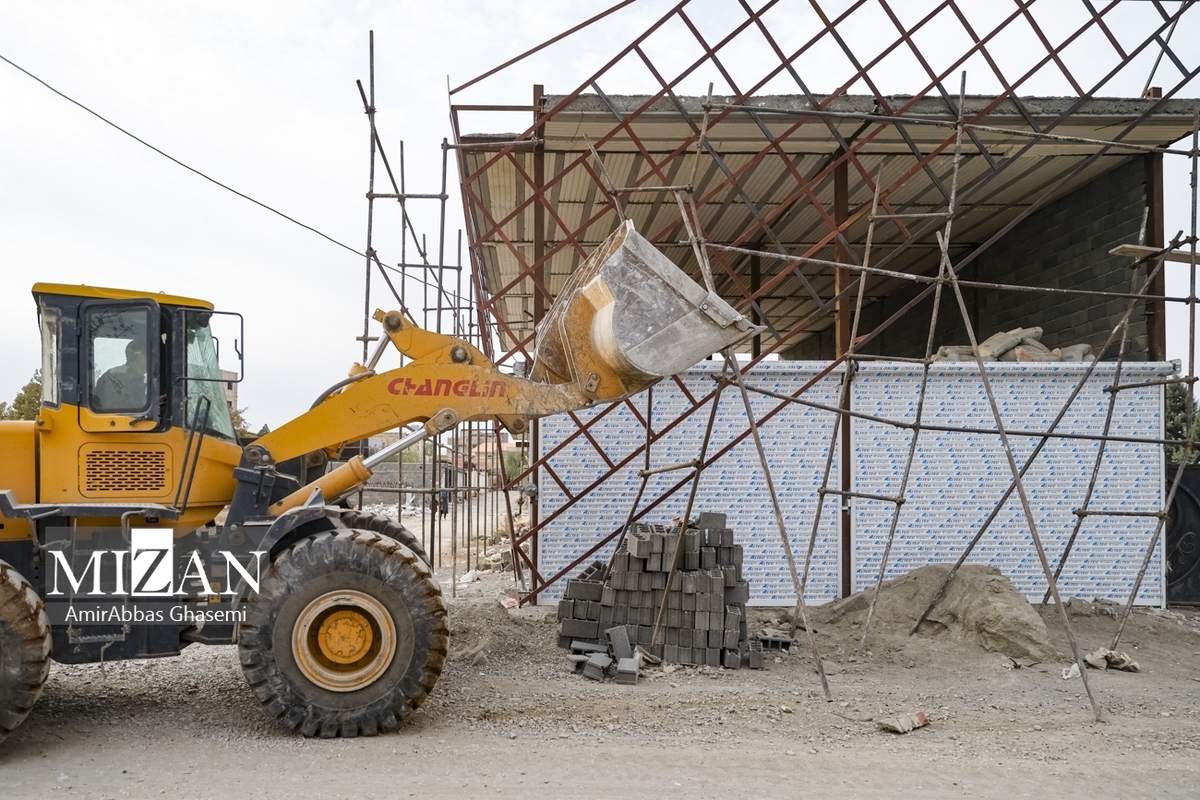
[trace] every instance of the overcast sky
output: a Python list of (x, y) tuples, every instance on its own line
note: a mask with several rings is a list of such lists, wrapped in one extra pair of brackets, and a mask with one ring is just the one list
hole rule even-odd
[[(365, 243), (368, 132), (354, 81), (367, 78), (367, 31), (375, 30), (378, 123), (393, 160), (405, 139), (409, 191), (439, 191), (442, 140), (449, 135), (447, 81), (456, 86), (611, 5), (612, 0), (577, 0), (573, 2), (364, 2), (352, 3), (5, 2), (0, 7), (0, 53), (62, 91), (189, 165), (358, 249)], [(11, 399), (39, 365), (36, 313), (29, 290), (35, 280), (126, 287), (196, 296), (246, 316), (247, 377), (239, 398), (253, 427), (278, 425), (301, 412), (361, 354), (363, 260), (183, 170), (0, 62), (0, 275), (0, 399)], [(569, 91), (672, 5), (668, 0), (641, 0), (589, 31), (455, 100), (528, 104), (533, 83), (543, 82), (551, 94)], [(1189, 226), (1186, 160), (1174, 159), (1166, 168), (1167, 234)], [(385, 261), (399, 261), (397, 214), (381, 203), (377, 208), (378, 247)], [(1167, 337), (1170, 357), (1186, 354), (1186, 328), (1175, 314)], [(451, 251), (461, 217), (452, 162), (449, 236)], [(435, 206), (416, 211), (419, 229), (436, 238)], [(608, 91), (653, 90), (635, 81)], [(389, 307), (388, 294), (376, 293), (371, 305)]]

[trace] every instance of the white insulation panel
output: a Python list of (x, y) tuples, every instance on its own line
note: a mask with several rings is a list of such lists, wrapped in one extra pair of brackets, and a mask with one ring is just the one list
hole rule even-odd
[[(923, 565), (956, 560), (1012, 484), (1013, 473), (997, 434), (921, 431), (885, 575), (890, 579)], [(1083, 521), (1058, 585), (1062, 595), (1126, 601), (1158, 520), (1149, 516), (1087, 516)], [(1053, 569), (1076, 525), (1074, 510), (1083, 507), (1100, 445), (1096, 440), (1051, 438), (1025, 474), (1023, 484), (1037, 531)], [(1047, 431), (1088, 369), (1084, 363), (990, 363), (988, 373), (1017, 465), (1023, 467), (1041, 439), (1018, 433)], [(1157, 513), (1163, 503), (1163, 448), (1156, 444), (1108, 441), (1089, 509)], [(1048, 587), (1018, 494), (1013, 491), (967, 561), (999, 567), (1021, 592), (1039, 601)], [(923, 414), (924, 424), (995, 430), (995, 419), (976, 366), (969, 361), (932, 364)], [(852, 491), (887, 496), (897, 495), (910, 447), (911, 431), (874, 421), (852, 420)], [(851, 388), (854, 411), (909, 423), (914, 420), (922, 377), (919, 365), (874, 362), (861, 367)], [(859, 499), (852, 503), (853, 587), (856, 591), (874, 585), (895, 510), (893, 503)], [(1163, 387), (1151, 386), (1118, 392), (1109, 435), (1136, 438), (1163, 437)], [(1104, 428), (1115, 364), (1101, 364), (1087, 381), (1055, 430), (1068, 434), (1100, 435)], [(1161, 605), (1164, 594), (1161, 540), (1146, 571), (1137, 603)], [(1124, 364), (1121, 383), (1130, 384), (1158, 380), (1170, 374), (1170, 364)]]
[[(627, 404), (576, 413), (588, 433), (582, 436), (570, 415), (546, 418), (539, 425), (540, 453), (555, 451), (539, 478), (539, 519), (553, 518), (539, 536), (538, 565), (542, 576), (553, 576), (624, 523), (641, 481), (643, 423)], [(1010, 468), (996, 434), (921, 431), (886, 573), (889, 579), (926, 564), (955, 560), (1013, 480)], [(734, 385), (721, 398), (709, 452), (715, 455), (740, 435), (745, 438), (704, 472), (694, 511), (723, 511), (745, 550), (744, 574), (751, 582), (753, 605), (793, 605), (796, 595), (739, 392)], [(832, 413), (751, 393), (794, 556), (802, 568), (810, 539), (834, 424)], [(1151, 516), (1093, 516), (1085, 518), (1061, 581), (1063, 595), (1126, 600), (1157, 521)], [(1053, 439), (1026, 473), (1024, 484), (1037, 528), (1053, 566), (1076, 522), (1073, 511), (1083, 503), (1100, 444), (1092, 439)], [(1018, 465), (1022, 465), (1040, 439), (1016, 433), (1045, 430), (1061, 410), (1088, 366), (1074, 363), (996, 363), (988, 371)], [(711, 393), (721, 365), (709, 362), (653, 387), (653, 430), (676, 424), (652, 449), (651, 468), (688, 461), (698, 456), (712, 402), (677, 422), (692, 402)], [(1090, 508), (1156, 513), (1163, 501), (1163, 448), (1155, 444), (1109, 441)], [(851, 424), (851, 488), (855, 492), (895, 497), (908, 455), (911, 430), (855, 418)], [(1031, 599), (1039, 599), (1046, 586), (1018, 497), (1014, 493), (983, 536), (969, 562), (996, 565)], [(923, 421), (928, 424), (995, 430), (995, 422), (974, 363), (953, 361), (931, 367)], [(855, 411), (909, 423), (915, 417), (921, 369), (910, 364), (878, 362), (861, 366), (852, 385), (851, 406)], [(859, 498), (850, 501), (853, 589), (869, 587), (876, 579), (895, 504)], [(839, 597), (841, 520), (836, 495), (825, 496), (805, 600), (818, 604)], [(1125, 437), (1162, 438), (1162, 386), (1149, 386), (1119, 392), (1110, 434)], [(1057, 428), (1066, 434), (1100, 434), (1107, 411), (1114, 365), (1100, 365)], [(793, 395), (825, 368), (828, 362), (769, 362), (745, 376), (749, 385)], [(688, 477), (688, 469), (651, 476), (639, 510), (656, 503), (642, 521), (663, 522), (682, 514), (687, 500), (687, 482), (666, 499), (659, 496)], [(1159, 606), (1165, 597), (1161, 541), (1149, 564), (1137, 602)], [(802, 394), (806, 401), (836, 407), (842, 374), (836, 369)], [(1158, 380), (1171, 374), (1172, 364), (1125, 364), (1121, 384)], [(835, 449), (828, 486), (840, 487), (840, 448)], [(540, 596), (539, 603), (555, 602), (564, 590), (560, 581)], [(642, 394), (630, 402), (644, 415), (648, 398)], [(583, 562), (610, 557), (610, 545)], [(621, 467), (587, 492), (609, 470), (609, 462)]]
[[(693, 515), (701, 511), (724, 512), (745, 552), (743, 574), (751, 583), (751, 602), (758, 605), (791, 605), (796, 601), (793, 583), (752, 436), (748, 435), (703, 473)], [(802, 566), (813, 528), (816, 492), (821, 483), (835, 415), (752, 393), (751, 404), (757, 419), (779, 409), (762, 427), (762, 437), (784, 513), (789, 540), (798, 564)], [(570, 498), (544, 469), (539, 477), (539, 519), (558, 513), (541, 533), (538, 563), (542, 576), (553, 575), (625, 522), (641, 480), (636, 473), (645, 465), (640, 454), (590, 494), (564, 509)], [(835, 497), (828, 497), (822, 514), (806, 596), (818, 603), (838, 598), (840, 579), (840, 526)], [(683, 389), (670, 378), (653, 387), (653, 427), (656, 432), (671, 423), (691, 405), (687, 393), (700, 400), (713, 391), (722, 365), (708, 361), (679, 376)], [(643, 425), (623, 403), (587, 427), (588, 433), (616, 465), (631, 457), (646, 439)], [(551, 469), (575, 496), (609, 469), (587, 436), (577, 436), (550, 459)], [(712, 406), (708, 401), (652, 446), (651, 468), (694, 460), (698, 457)], [(782, 393), (794, 393), (826, 367), (828, 362), (777, 362), (756, 369), (751, 380), (755, 386)], [(746, 411), (736, 385), (723, 391), (709, 449), (711, 456), (748, 432)], [(548, 454), (579, 429), (566, 414), (540, 421), (540, 452)], [(688, 488), (686, 484), (642, 518), (649, 522), (663, 522), (684, 514)], [(841, 380), (841, 371), (834, 371), (805, 392), (808, 401), (836, 406)], [(641, 509), (687, 477), (691, 470), (679, 470), (650, 477)], [(557, 600), (564, 588), (561, 582), (547, 589), (538, 602)], [(604, 408), (575, 414), (585, 424), (603, 412)], [(838, 485), (840, 460), (835, 454), (830, 481)], [(631, 401), (644, 415), (647, 399), (644, 394)], [(608, 560), (611, 546), (591, 557)]]

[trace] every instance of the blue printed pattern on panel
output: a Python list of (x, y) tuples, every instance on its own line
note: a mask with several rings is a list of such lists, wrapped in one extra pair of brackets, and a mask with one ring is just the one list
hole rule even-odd
[[(539, 519), (555, 516), (540, 533), (538, 566), (542, 576), (554, 575), (624, 523), (638, 488), (644, 456), (635, 454), (645, 440), (644, 426), (626, 404), (576, 413), (591, 437), (613, 464), (627, 464), (572, 505), (559, 483), (543, 469), (539, 479)], [(744, 553), (743, 575), (751, 582), (751, 602), (758, 605), (793, 605), (796, 594), (752, 437), (748, 435), (704, 472), (693, 515), (701, 511), (724, 512)], [(835, 414), (751, 393), (751, 405), (758, 420), (781, 408), (762, 424), (762, 437), (782, 507), (790, 545), (801, 569), (810, 538)], [(552, 471), (572, 495), (579, 496), (610, 469), (587, 436), (570, 437), (579, 430), (567, 415), (543, 419), (540, 423), (540, 452), (547, 453), (571, 439), (548, 460)], [(806, 595), (813, 602), (824, 602), (840, 595), (840, 520), (835, 496), (828, 496), (822, 513)], [(698, 456), (711, 409), (710, 399), (652, 446), (652, 468), (691, 460)], [(771, 362), (756, 368), (746, 379), (752, 386), (792, 394), (814, 378), (827, 363)], [(651, 476), (640, 509), (680, 482), (685, 485), (651, 510), (642, 521), (663, 522), (681, 515), (686, 510), (688, 469)], [(711, 457), (748, 431), (743, 401), (735, 385), (723, 392), (708, 453)], [(660, 431), (689, 409), (691, 401), (673, 378), (654, 386), (654, 431)], [(678, 377), (688, 394), (700, 400), (714, 391), (713, 377), (721, 372), (721, 364), (707, 361)], [(839, 369), (806, 390), (804, 399), (836, 407), (841, 379)], [(564, 588), (561, 582), (547, 589), (538, 602), (558, 600)], [(835, 455), (829, 485), (838, 487), (840, 458)], [(640, 395), (629, 401), (644, 415), (647, 396)], [(611, 546), (592, 556), (607, 561)]]
[[(643, 425), (626, 404), (576, 413), (595, 445), (565, 415), (540, 421), (541, 453), (563, 446), (548, 462), (556, 477), (577, 500), (572, 504), (556, 480), (542, 470), (538, 498), (540, 519), (555, 515), (540, 534), (539, 570), (552, 576), (623, 524), (639, 485)], [(923, 565), (955, 560), (1011, 482), (1011, 471), (995, 434), (922, 431), (886, 574), (889, 579)], [(724, 511), (745, 553), (744, 573), (751, 582), (753, 604), (794, 605), (795, 595), (753, 441), (749, 436), (704, 472), (695, 511)], [(835, 416), (830, 413), (790, 403), (761, 426), (796, 563), (802, 567), (812, 527)], [(1059, 583), (1062, 594), (1126, 600), (1156, 522), (1150, 517), (1087, 517)], [(1038, 528), (1053, 568), (1071, 531), (1089, 482), (1099, 444), (1090, 440), (1052, 439), (1023, 479)], [(1044, 431), (1063, 406), (1088, 365), (1073, 363), (992, 363), (988, 370), (1007, 430)], [(1158, 512), (1163, 500), (1163, 449), (1158, 445), (1109, 441), (1090, 508)], [(899, 490), (911, 432), (881, 422), (852, 419), (852, 490), (891, 497)], [(1016, 495), (1012, 496), (968, 560), (999, 567), (1028, 597), (1040, 599), (1046, 584)], [(973, 362), (951, 362), (932, 365), (924, 417), (926, 423), (995, 430), (992, 413)], [(907, 422), (914, 419), (921, 371), (910, 364), (875, 362), (860, 366), (850, 400), (855, 411)], [(892, 503), (858, 498), (852, 501), (853, 589), (874, 585), (894, 507)], [(806, 599), (817, 604), (840, 596), (840, 518), (835, 495), (828, 495), (815, 545)], [(1161, 385), (1120, 392), (1111, 435), (1160, 438), (1163, 432)], [(1060, 433), (1102, 433), (1114, 367), (1103, 364), (1086, 384), (1059, 427)], [(707, 402), (653, 446), (652, 468), (696, 458), (712, 405)], [(826, 362), (771, 362), (755, 368), (746, 382), (779, 393), (793, 394), (817, 375)], [(713, 455), (748, 430), (740, 395), (733, 386), (723, 394), (709, 452)], [(654, 428), (661, 431), (691, 405), (674, 379), (654, 386)], [(1136, 599), (1139, 604), (1161, 604), (1164, 591), (1161, 540)], [(696, 399), (711, 393), (720, 364), (704, 363), (679, 378)], [(806, 400), (836, 407), (841, 373), (834, 371), (804, 393)], [(1124, 364), (1121, 383), (1152, 381), (1169, 375), (1170, 364)], [(687, 486), (649, 511), (643, 520), (660, 523), (683, 513)], [(642, 508), (690, 474), (684, 470), (653, 476), (649, 481)], [(1022, 465), (1040, 439), (1011, 434), (1015, 459)], [(781, 402), (751, 393), (752, 406), (760, 420)], [(597, 448), (622, 469), (583, 495), (609, 468)], [(835, 452), (828, 486), (838, 488), (840, 459)], [(559, 599), (561, 582), (543, 593), (541, 603)], [(643, 394), (631, 401), (643, 414), (646, 401)], [(612, 548), (604, 548), (592, 558), (608, 559)]]
[[(923, 565), (956, 560), (1013, 480), (997, 434), (922, 431), (886, 572), (889, 579)], [(1087, 516), (1059, 581), (1060, 595), (1127, 600), (1157, 522), (1153, 517)], [(1072, 511), (1082, 507), (1100, 443), (1093, 440), (1051, 439), (1022, 479), (1040, 536), (1053, 570), (1077, 519)], [(1061, 410), (1088, 366), (1076, 363), (989, 364), (989, 374), (1006, 431), (1045, 431)], [(1163, 502), (1163, 447), (1154, 444), (1109, 441), (1089, 509), (1158, 512)], [(969, 562), (998, 566), (1029, 599), (1041, 599), (1047, 584), (1015, 491), (975, 548)], [(932, 365), (924, 412), (924, 423), (995, 430), (993, 415), (974, 362), (952, 362)], [(852, 420), (852, 490), (890, 496), (898, 492), (912, 433), (877, 421)], [(862, 366), (853, 384), (852, 404), (855, 411), (907, 422), (915, 418), (921, 370), (909, 364), (876, 363)], [(855, 499), (852, 508), (854, 590), (870, 587), (876, 581), (894, 507), (891, 503)], [(1120, 391), (1109, 435), (1160, 438), (1163, 432), (1161, 385)], [(1102, 434), (1110, 395), (1103, 390), (1113, 382), (1114, 364), (1103, 364), (1087, 382), (1058, 427), (1059, 433)], [(1159, 605), (1164, 597), (1161, 539), (1135, 602)], [(1170, 374), (1170, 364), (1124, 364), (1121, 382), (1127, 384), (1158, 380)], [(1041, 439), (1010, 434), (1014, 458), (1021, 467)]]

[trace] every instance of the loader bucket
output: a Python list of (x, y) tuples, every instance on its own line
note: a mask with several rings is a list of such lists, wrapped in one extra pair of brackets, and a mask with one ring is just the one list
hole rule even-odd
[(716, 294), (699, 286), (626, 222), (586, 258), (567, 283), (537, 329), (535, 360), (529, 378), (542, 383), (577, 383), (585, 394), (597, 400), (617, 400), (641, 391), (662, 378), (685, 370), (708, 356), (761, 331)]

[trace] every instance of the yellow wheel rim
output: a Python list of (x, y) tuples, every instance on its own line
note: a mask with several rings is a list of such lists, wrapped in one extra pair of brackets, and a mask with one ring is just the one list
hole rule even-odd
[(292, 650), (297, 664), (303, 674), (316, 685), (329, 691), (348, 692), (366, 688), (382, 675), (391, 664), (396, 652), (396, 634), (394, 621), (381, 602), (364, 593), (352, 589), (325, 593), (311, 601), (300, 614), (292, 631)]

